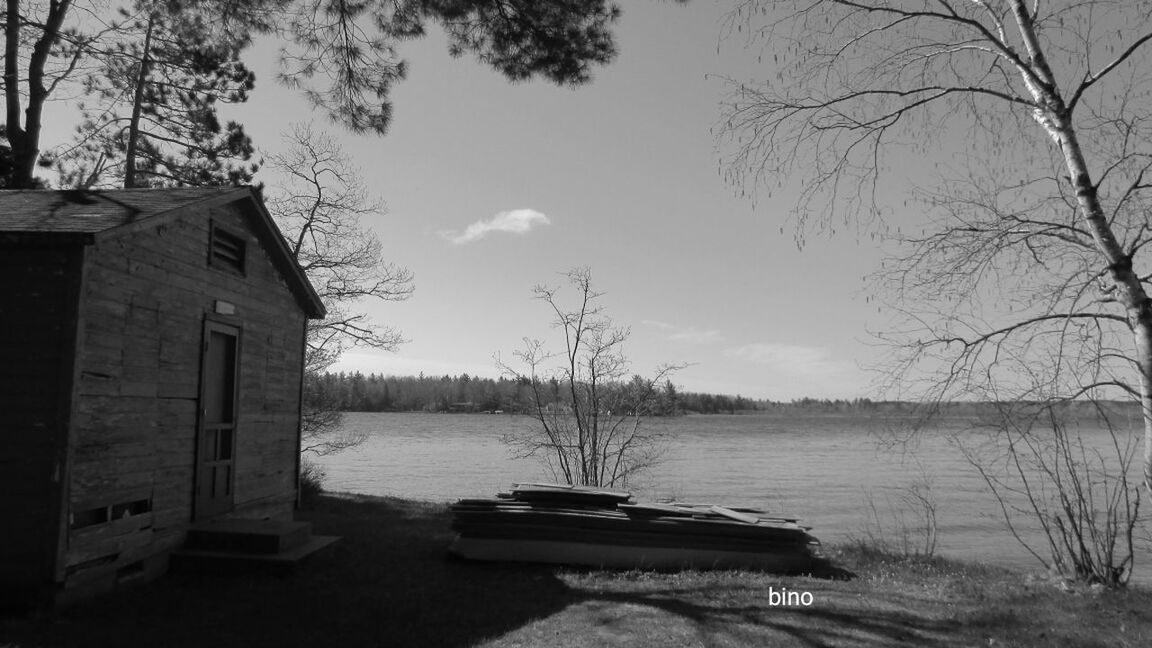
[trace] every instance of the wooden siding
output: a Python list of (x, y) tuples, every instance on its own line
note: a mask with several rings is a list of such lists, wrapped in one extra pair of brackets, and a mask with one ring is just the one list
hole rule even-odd
[(57, 239), (51, 243), (42, 239), (0, 235), (0, 403), (4, 403), (0, 424), (0, 509), (3, 513), (0, 536), (0, 589), (15, 586), (33, 587), (51, 579), (60, 529), (63, 472), (76, 324), (76, 298), (81, 242)]
[[(71, 531), (62, 570), (67, 580), (79, 582), (93, 578), (89, 574), (107, 574), (179, 545), (193, 516), (193, 484), (203, 330), (206, 317), (241, 329), (240, 386), (233, 516), (291, 518), (295, 497), (299, 385), (303, 351), (301, 344), (305, 317), (291, 292), (250, 231), (239, 208), (225, 207), (190, 213), (166, 224), (95, 244), (88, 254), (83, 301), (85, 323), (79, 357), (80, 379), (71, 440), (73, 449), (70, 506), (72, 514), (146, 500), (152, 510)], [(212, 221), (243, 237), (248, 251), (244, 276), (212, 267), (207, 260)], [(234, 305), (234, 315), (216, 314), (218, 301)]]

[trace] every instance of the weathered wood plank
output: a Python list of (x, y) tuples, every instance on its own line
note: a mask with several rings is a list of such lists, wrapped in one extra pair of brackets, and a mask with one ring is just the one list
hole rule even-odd
[[(88, 327), (86, 338), (93, 350), (84, 355), (85, 365), (94, 375), (84, 381), (85, 393), (102, 392), (99, 402), (83, 406), (90, 426), (105, 436), (107, 443), (77, 444), (77, 481), (88, 490), (123, 487), (152, 478), (155, 521), (183, 525), (191, 516), (191, 489), (204, 315), (234, 323), (242, 329), (241, 341), (238, 458), (246, 453), (252, 457), (251, 476), (237, 476), (237, 507), (255, 499), (276, 501), (272, 508), (290, 511), (295, 489), (295, 419), (302, 352), (298, 333), (304, 320), (290, 291), (264, 255), (255, 236), (246, 235), (248, 265), (245, 278), (222, 272), (207, 265), (208, 218), (170, 222), (161, 233), (143, 229), (109, 246), (108, 255), (97, 249), (94, 276), (100, 279), (88, 294), (105, 323)], [(126, 412), (142, 406), (138, 399), (163, 395), (161, 407), (148, 409), (154, 423), (133, 422)], [(232, 231), (245, 232), (247, 224), (239, 212), (216, 215)], [(220, 317), (212, 313), (217, 300), (232, 302), (238, 308), (235, 317)], [(133, 436), (150, 435), (154, 443), (133, 442)], [(98, 467), (114, 469), (115, 475), (99, 474)], [(115, 382), (116, 390), (107, 389), (106, 382)]]
[[(140, 550), (145, 548), (152, 543), (153, 535), (151, 529), (136, 529), (131, 531), (122, 530), (114, 535), (107, 535), (103, 534), (87, 536), (82, 535), (78, 532), (73, 532), (65, 558), (66, 567), (74, 567), (83, 563), (111, 556)], [(135, 521), (129, 520), (125, 522), (131, 523)]]

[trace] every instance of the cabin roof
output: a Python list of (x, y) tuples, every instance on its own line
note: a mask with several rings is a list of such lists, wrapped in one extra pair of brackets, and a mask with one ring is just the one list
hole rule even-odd
[(239, 201), (253, 230), (306, 313), (313, 318), (324, 317), (325, 309), (319, 297), (292, 255), (262, 201), (251, 187), (189, 187), (183, 188), (120, 189), (114, 190), (0, 190), (0, 232), (47, 234), (84, 234), (99, 239), (110, 239), (151, 226), (156, 226), (191, 209), (226, 205)]
[(222, 196), (237, 191), (232, 187), (195, 188), (134, 189), (99, 191), (73, 190), (48, 191), (44, 190), (0, 191), (0, 230), (29, 232), (96, 233), (156, 216), (188, 204)]

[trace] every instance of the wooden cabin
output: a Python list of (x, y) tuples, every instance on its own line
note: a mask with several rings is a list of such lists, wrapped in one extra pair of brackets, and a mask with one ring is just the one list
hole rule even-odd
[(213, 518), (291, 520), (297, 499), (304, 341), (307, 319), (323, 317), (324, 307), (290, 252), (258, 195), (251, 188), (180, 188), (95, 191), (0, 191), (0, 551), (0, 597), (58, 601), (163, 573), (170, 553), (181, 546), (191, 525)]

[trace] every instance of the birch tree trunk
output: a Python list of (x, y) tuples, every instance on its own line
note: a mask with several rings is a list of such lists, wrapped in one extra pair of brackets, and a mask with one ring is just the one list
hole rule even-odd
[(1030, 83), (1030, 72), (1022, 69), (1022, 75), (1037, 105), (1036, 118), (1060, 148), (1077, 200), (1079, 210), (1106, 265), (1120, 303), (1126, 310), (1134, 336), (1134, 354), (1139, 373), (1139, 396), (1144, 427), (1143, 479), (1146, 490), (1152, 495), (1152, 301), (1133, 269), (1132, 255), (1125, 252), (1110, 224), (1098, 197), (1096, 185), (1083, 153), (1070, 108), (1066, 103), (1040, 44), (1032, 16), (1022, 0), (1010, 0), (1011, 8), (1031, 61), (1031, 67), (1040, 78), (1040, 83)]
[[(920, 199), (926, 206), (921, 238), (907, 238), (914, 251), (902, 261), (896, 309), (911, 313), (910, 294), (941, 304), (934, 318), (919, 312), (916, 333), (903, 336), (910, 355), (895, 365), (894, 374), (907, 375), (918, 361), (935, 361), (943, 376), (931, 390), (933, 399), (956, 397), (965, 389), (1002, 397), (1012, 378), (997, 366), (996, 353), (1031, 353), (1049, 334), (1059, 338), (1044, 358), (1015, 358), (1023, 372), (1047, 361), (1046, 399), (1106, 398), (1124, 393), (1139, 402), (1143, 420), (1143, 483), (1152, 494), (1152, 302), (1148, 296), (1151, 198), (1144, 174), (1152, 169), (1152, 111), (1146, 106), (1152, 80), (1142, 72), (1151, 66), (1152, 16), (1145, 6), (1089, 0), (1077, 3), (1013, 0), (815, 0), (744, 0), (731, 16), (732, 33), (748, 34), (776, 76), (769, 82), (734, 79), (721, 139), (729, 144), (728, 179), (745, 189), (786, 177), (801, 176), (793, 214), (800, 231), (843, 217), (882, 232), (897, 200)], [(934, 187), (909, 186), (893, 200), (880, 185), (884, 170), (911, 147), (924, 152), (924, 168), (948, 156), (949, 146), (970, 161), (965, 178), (941, 176)], [(967, 316), (959, 305), (1009, 286), (1032, 286), (1019, 313), (999, 311), (993, 321)], [(1126, 350), (1107, 342), (1122, 323), (1128, 339)], [(1051, 276), (1048, 284), (1028, 283), (1032, 273)], [(1037, 394), (1018, 384), (1021, 399)]]

